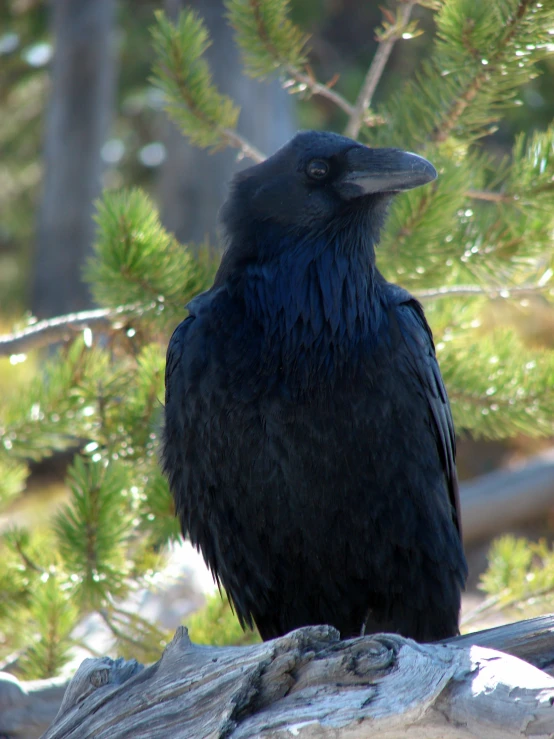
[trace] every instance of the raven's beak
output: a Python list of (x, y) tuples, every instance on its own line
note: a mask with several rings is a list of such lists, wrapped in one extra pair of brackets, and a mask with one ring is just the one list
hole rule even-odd
[(368, 147), (360, 146), (350, 149), (346, 154), (346, 160), (347, 168), (345, 174), (338, 180), (338, 187), (343, 198), (350, 199), (373, 193), (391, 193), (411, 189), (427, 183), (437, 178), (437, 172), (431, 163), (422, 157), (415, 154), (392, 148), (374, 149)]

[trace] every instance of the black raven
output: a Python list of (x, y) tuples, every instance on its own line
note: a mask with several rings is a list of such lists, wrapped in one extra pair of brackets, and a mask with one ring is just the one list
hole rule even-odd
[(375, 248), (392, 194), (428, 183), (437, 176), (432, 164), (419, 156), (396, 149), (373, 149), (333, 133), (308, 131), (299, 133), (273, 156), (237, 175), (220, 216), (227, 246), (212, 288), (188, 303), (189, 316), (177, 327), (168, 346), (162, 459), (183, 531), (200, 550), (217, 581), (224, 586), (243, 625), (255, 623), (265, 640), (305, 625), (332, 624), (346, 638), (374, 631), (394, 632), (425, 642), (457, 634), (461, 592), (467, 571), (461, 540), (454, 430), (449, 404), (435, 355), (431, 332), (420, 304), (405, 290), (386, 281), (375, 266)]

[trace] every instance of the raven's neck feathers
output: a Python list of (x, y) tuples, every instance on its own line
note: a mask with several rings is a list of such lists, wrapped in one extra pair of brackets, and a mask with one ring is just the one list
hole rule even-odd
[(347, 253), (348, 244), (341, 243), (338, 237), (330, 243), (322, 239), (316, 242), (291, 244), (284, 248), (278, 258), (268, 263), (250, 265), (246, 270), (243, 286), (245, 303), (248, 314), (257, 319), (277, 338), (285, 340), (292, 331), (301, 329), (304, 346), (317, 341), (323, 333), (328, 340), (365, 335), (370, 328), (372, 302), (371, 298), (374, 280), (374, 266), (366, 255), (354, 249), (352, 254)]
[[(284, 235), (278, 241), (274, 233), (264, 233), (264, 243), (271, 243), (272, 259), (255, 259), (243, 265), (227, 280), (230, 289), (239, 293), (244, 303), (246, 319), (262, 327), (264, 339), (264, 361), (290, 368), (299, 384), (305, 387), (319, 382), (325, 377), (329, 379), (350, 373), (360, 352), (366, 352), (379, 332), (384, 315), (381, 290), (382, 279), (375, 267), (374, 246), (371, 236), (366, 230), (356, 229), (354, 233), (345, 230), (306, 239)], [(259, 258), (264, 245), (259, 243), (256, 251)]]

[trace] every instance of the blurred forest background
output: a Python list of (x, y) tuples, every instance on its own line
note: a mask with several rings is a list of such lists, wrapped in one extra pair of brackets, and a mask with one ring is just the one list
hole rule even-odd
[[(164, 8), (169, 19), (176, 19), (181, 8), (196, 8), (207, 24), (213, 43), (206, 53), (218, 88), (242, 106), (237, 131), (262, 152), (271, 153), (302, 127), (343, 131), (347, 116), (325, 96), (290, 96), (276, 80), (262, 83), (245, 76), (221, 0), (199, 0), (189, 3), (178, 0), (52, 0), (6, 0), (0, 6), (0, 331), (6, 333), (18, 322), (27, 323), (29, 315), (42, 319), (95, 307), (94, 300), (81, 274), (95, 242), (95, 203), (103, 192), (139, 185), (158, 206), (163, 226), (213, 266), (220, 252), (215, 220), (233, 172), (251, 163), (230, 148), (212, 153), (193, 147), (166, 117), (162, 92), (150, 80), (155, 59), (150, 30), (156, 9)], [(355, 100), (377, 48), (375, 30), (384, 19), (381, 3), (355, 0), (291, 0), (290, 18), (310, 36), (310, 67), (318, 80), (331, 81), (346, 99)], [(472, 147), (489, 157), (492, 169), (510, 157), (517, 135), (545, 131), (554, 118), (554, 59), (552, 55), (537, 64), (537, 74), (518, 91), (517, 99)], [(0, 524), (5, 531), (13, 523), (35, 526), (65, 496), (63, 482), (70, 455), (60, 454), (33, 462), (25, 493), (4, 512)], [(411, 15), (423, 33), (408, 34), (394, 49), (374, 95), (372, 110), (399, 91), (428, 54), (435, 30), (432, 10), (416, 4)], [(459, 466), (464, 481), (552, 447), (553, 439), (536, 439), (523, 433), (495, 441), (460, 439)], [(529, 296), (514, 315), (512, 307), (495, 304), (488, 320), (503, 323), (506, 309), (529, 347), (554, 349), (554, 313), (551, 302)], [(21, 361), (16, 354), (0, 360), (0, 393), (8, 395), (37, 372), (37, 362)], [(525, 520), (511, 530), (550, 540), (554, 531), (554, 484), (550, 486), (551, 505), (542, 503), (540, 520)], [(472, 607), (482, 600), (474, 592), (490, 543), (485, 535), (470, 550)], [(512, 559), (523, 573), (532, 556), (546, 556), (544, 547), (539, 553), (511, 548)], [(72, 476), (78, 487), (80, 471)], [(19, 538), (14, 548), (24, 548)], [(365, 138), (371, 142), (371, 128)]]
[[(163, 6), (174, 19), (182, 6), (196, 8), (207, 23), (213, 42), (207, 54), (219, 89), (242, 105), (239, 131), (260, 149), (271, 154), (299, 128), (342, 129), (346, 118), (325, 98), (315, 97), (306, 102), (287, 95), (276, 81), (268, 85), (245, 77), (221, 0), (167, 1), (64, 0), (48, 3), (38, 0), (8, 0), (0, 6), (0, 299), (4, 325), (28, 310), (41, 319), (94, 305), (80, 272), (94, 240), (93, 203), (103, 188), (111, 189), (139, 185), (151, 193), (159, 205), (163, 223), (184, 243), (201, 243), (206, 239), (217, 248), (216, 215), (232, 172), (250, 162), (241, 163), (232, 149), (212, 154), (190, 146), (163, 111), (163, 95), (150, 81), (154, 56), (150, 32), (154, 10)], [(291, 3), (291, 18), (310, 35), (310, 63), (318, 80), (339, 79), (343, 96), (355, 97), (376, 49), (375, 30), (383, 18), (379, 3), (350, 0), (309, 0)], [(495, 131), (478, 143), (499, 160), (509, 155), (517, 133), (545, 129), (554, 116), (554, 61), (540, 62), (540, 74), (521, 90), (518, 105), (506, 111)], [(413, 13), (423, 34), (395, 48), (374, 97), (374, 105), (398, 90), (426, 55), (432, 38), (433, 14), (419, 5)]]

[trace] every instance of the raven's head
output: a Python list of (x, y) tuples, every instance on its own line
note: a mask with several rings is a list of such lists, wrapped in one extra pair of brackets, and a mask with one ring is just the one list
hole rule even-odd
[(349, 223), (370, 231), (370, 239), (376, 243), (388, 202), (393, 194), (425, 184), (436, 178), (436, 170), (427, 160), (417, 155), (393, 148), (373, 149), (345, 137), (329, 132), (305, 131), (300, 133), (265, 161), (241, 172), (234, 178), (229, 197), (222, 209), (221, 220), (230, 245), (242, 252), (242, 263), (254, 258), (265, 262), (272, 254), (264, 254), (266, 234), (271, 234), (270, 242), (274, 245), (283, 237), (288, 239), (318, 238), (321, 234), (348, 228)]

